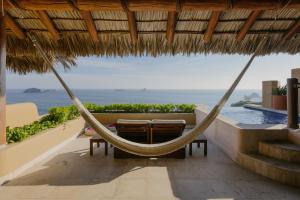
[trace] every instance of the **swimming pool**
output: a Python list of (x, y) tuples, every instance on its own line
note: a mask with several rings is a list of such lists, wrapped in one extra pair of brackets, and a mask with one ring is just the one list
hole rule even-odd
[(287, 115), (285, 114), (277, 113), (269, 111), (262, 111), (254, 109), (244, 108), (243, 107), (233, 108), (232, 107), (226, 109), (225, 107), (221, 114), (223, 115), (230, 118), (235, 120), (241, 123), (248, 124), (286, 124), (287, 122)]

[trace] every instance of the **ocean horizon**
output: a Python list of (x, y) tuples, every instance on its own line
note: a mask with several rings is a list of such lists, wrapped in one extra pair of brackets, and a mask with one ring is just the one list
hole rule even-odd
[[(185, 90), (179, 89), (180, 90), (172, 89), (74, 89), (73, 91), (80, 100), (85, 103), (87, 102), (99, 104), (120, 104), (127, 103), (131, 104), (142, 103), (151, 104), (149, 103), (160, 104), (165, 104), (169, 103), (180, 104), (184, 103), (195, 104), (202, 104), (207, 105), (210, 110), (220, 99), (226, 90), (224, 89), (215, 89), (211, 90), (203, 89), (189, 89)], [(47, 113), (49, 108), (59, 106), (64, 106), (72, 104), (71, 101), (64, 90), (60, 89), (50, 90), (46, 92), (36, 93), (24, 93), (24, 89), (7, 89), (7, 103), (10, 104), (26, 102), (32, 102), (36, 104), (41, 115)], [(230, 104), (231, 104), (244, 99), (244, 96), (254, 93), (261, 95), (261, 90), (253, 89), (240, 89), (234, 91), (234, 92), (223, 109), (221, 113), (227, 117), (240, 121), (238, 122), (256, 123), (257, 119), (254, 118), (249, 122), (247, 115), (253, 111), (240, 107), (231, 107)]]

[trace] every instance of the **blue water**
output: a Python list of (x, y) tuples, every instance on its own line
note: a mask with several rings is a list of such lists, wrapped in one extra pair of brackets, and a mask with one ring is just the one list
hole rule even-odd
[[(112, 90), (74, 90), (74, 93), (84, 102), (91, 102), (99, 104), (130, 103), (187, 103), (204, 104), (211, 108), (219, 101), (220, 97), (224, 94), (225, 90), (148, 90), (144, 91), (140, 90), (124, 90), (120, 91)], [(236, 90), (222, 111), (222, 114), (241, 123), (252, 124), (267, 124), (286, 123), (286, 116), (277, 116), (272, 113), (268, 113), (237, 107), (230, 107), (231, 103), (236, 102), (243, 99), (244, 95), (248, 95), (254, 92), (260, 94), (259, 90)], [(44, 114), (48, 112), (48, 108), (58, 106), (63, 106), (71, 104), (71, 102), (66, 94), (63, 90), (59, 90), (42, 93), (23, 93), (23, 90), (7, 90), (7, 99), (8, 103), (33, 102), (38, 106), (40, 114)]]

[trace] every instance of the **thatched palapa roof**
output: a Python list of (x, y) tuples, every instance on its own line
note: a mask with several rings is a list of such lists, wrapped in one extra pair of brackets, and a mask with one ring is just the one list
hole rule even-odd
[(72, 62), (72, 58), (79, 56), (88, 56), (92, 55), (105, 56), (149, 55), (156, 56), (167, 54), (196, 54), (200, 53), (243, 54), (252, 54), (262, 38), (267, 37), (261, 50), (260, 54), (281, 53), (295, 54), (300, 52), (300, 0), (294, 0), (213, 0), (209, 1), (185, 0), (109, 0), (105, 1), (83, 0), (37, 0), (33, 1), (23, 0), (6, 0), (5, 5), (6, 14), (8, 66), (12, 71), (24, 73), (34, 70), (41, 72), (47, 71), (48, 66), (44, 65), (35, 48), (26, 36), (26, 32), (33, 33), (47, 53), (61, 56)]

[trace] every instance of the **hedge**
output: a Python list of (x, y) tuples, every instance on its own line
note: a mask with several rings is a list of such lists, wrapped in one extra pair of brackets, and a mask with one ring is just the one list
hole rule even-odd
[(103, 105), (99, 105), (92, 103), (86, 103), (85, 105), (87, 109), (91, 112), (96, 113), (193, 113), (197, 105), (193, 104), (121, 104)]
[[(75, 119), (79, 116), (79, 112), (75, 106), (71, 105), (71, 106), (49, 108), (49, 114), (43, 117), (38, 121), (36, 121), (28, 125), (25, 125), (21, 127), (12, 128), (8, 127), (6, 128), (7, 132), (7, 142), (12, 143), (21, 141), (31, 136), (39, 133), (50, 128), (54, 128), (63, 123), (69, 120)], [(103, 105), (99, 105), (91, 103), (84, 104), (90, 112), (97, 113), (193, 113), (197, 105), (191, 104), (121, 104)]]

